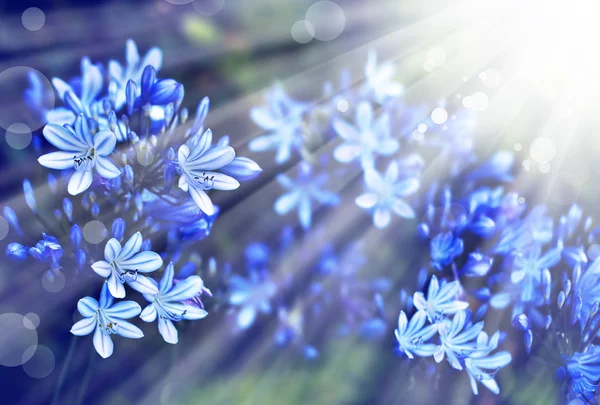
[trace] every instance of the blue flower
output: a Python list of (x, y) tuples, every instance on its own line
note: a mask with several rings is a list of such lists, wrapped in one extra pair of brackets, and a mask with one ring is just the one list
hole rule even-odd
[(414, 306), (419, 310), (425, 312), (431, 322), (435, 322), (442, 315), (450, 315), (467, 308), (469, 304), (465, 302), (456, 299), (460, 291), (460, 285), (457, 281), (447, 282), (444, 279), (440, 284), (436, 276), (432, 275), (427, 294), (427, 299), (425, 299), (423, 292), (415, 292), (413, 299)]
[(281, 164), (287, 162), (291, 156), (293, 148), (300, 151), (304, 143), (303, 136), (303, 127), (302, 116), (307, 107), (303, 104), (291, 99), (284, 91), (282, 87), (278, 85), (267, 93), (267, 107), (255, 107), (251, 109), (250, 116), (255, 123), (268, 132), (267, 134), (258, 137), (250, 141), (249, 146), (250, 150), (254, 152), (259, 152), (276, 149), (276, 163)]
[(401, 84), (394, 81), (395, 69), (394, 65), (390, 62), (377, 66), (377, 57), (376, 52), (372, 51), (369, 53), (365, 70), (366, 81), (363, 88), (363, 91), (367, 97), (371, 98), (378, 103), (382, 104), (388, 99), (400, 96), (403, 92), (403, 87)]
[(361, 102), (356, 109), (355, 122), (355, 126), (336, 116), (332, 123), (334, 128), (337, 133), (344, 141), (335, 148), (333, 156), (339, 162), (344, 163), (348, 163), (360, 157), (361, 164), (364, 169), (370, 168), (374, 166), (374, 155), (390, 156), (398, 150), (399, 146), (398, 140), (391, 137), (390, 130), (389, 118), (388, 114), (383, 113), (376, 121), (373, 116), (374, 112), (370, 103), (366, 102)]
[[(178, 333), (173, 323), (182, 320), (194, 320), (201, 319), (207, 316), (207, 311), (194, 305), (185, 302), (192, 299), (203, 292), (204, 286), (202, 279), (198, 276), (192, 275), (179, 282), (174, 285), (174, 267), (173, 263), (169, 263), (158, 286), (158, 294), (144, 294), (144, 296), (150, 303), (142, 312), (140, 316), (145, 322), (152, 322), (158, 318), (158, 328), (161, 335), (167, 343), (174, 344), (178, 343)], [(154, 280), (151, 281), (156, 284)]]
[(469, 325), (466, 311), (460, 310), (454, 316), (451, 322), (447, 319), (442, 322), (438, 323), (438, 331), (441, 343), (437, 348), (433, 356), (437, 363), (441, 362), (446, 356), (451, 366), (458, 370), (462, 370), (463, 366), (461, 360), (477, 349), (477, 345), (475, 340), (483, 328), (483, 321), (473, 325)]
[(550, 249), (543, 256), (541, 253), (541, 246), (535, 243), (531, 248), (524, 252), (515, 255), (513, 265), (513, 270), (511, 274), (511, 282), (520, 286), (522, 293), (521, 299), (524, 301), (532, 301), (535, 297), (536, 292), (542, 281), (542, 272), (556, 265), (561, 259), (561, 253), (560, 249)]
[(461, 238), (457, 238), (450, 232), (446, 232), (439, 234), (432, 239), (430, 245), (432, 264), (433, 267), (440, 270), (451, 263), (455, 258), (463, 253), (463, 242)]
[(67, 126), (63, 127), (55, 124), (48, 124), (43, 130), (44, 137), (53, 145), (62, 150), (43, 155), (38, 159), (39, 163), (48, 168), (61, 170), (76, 169), (68, 184), (68, 192), (72, 195), (76, 195), (88, 189), (92, 182), (93, 176), (92, 172), (94, 168), (100, 176), (107, 179), (113, 179), (121, 174), (119, 170), (108, 158), (115, 148), (116, 140), (115, 134), (108, 130), (101, 130), (93, 136), (86, 118), (81, 113), (75, 121), (74, 128)]
[(236, 317), (236, 322), (239, 329), (246, 329), (253, 324), (259, 312), (266, 313), (270, 313), (272, 309), (270, 301), (275, 295), (277, 291), (275, 283), (265, 274), (261, 275), (253, 273), (251, 278), (247, 279), (237, 275), (233, 275), (229, 280), (229, 296), (228, 301), (230, 305), (241, 307)]
[(335, 194), (322, 188), (328, 179), (327, 175), (323, 173), (313, 177), (312, 174), (312, 166), (306, 162), (301, 162), (298, 169), (298, 174), (295, 181), (283, 174), (277, 175), (277, 180), (281, 186), (289, 190), (280, 196), (274, 203), (274, 209), (280, 215), (285, 215), (297, 206), (299, 219), (302, 226), (305, 230), (310, 228), (312, 219), (313, 200), (321, 204), (328, 205), (335, 205), (339, 203), (339, 197)]
[(494, 376), (498, 369), (507, 365), (512, 361), (511, 353), (504, 351), (499, 352), (489, 355), (491, 351), (496, 349), (500, 338), (500, 333), (496, 332), (488, 341), (488, 336), (485, 332), (481, 332), (477, 339), (477, 349), (464, 359), (465, 367), (469, 375), (470, 380), (473, 393), (478, 396), (477, 380), (495, 394), (498, 394), (500, 390), (494, 378)]
[(104, 283), (101, 293), (99, 302), (95, 299), (89, 296), (79, 300), (77, 307), (79, 312), (84, 318), (74, 324), (71, 329), (71, 333), (78, 336), (85, 336), (95, 331), (93, 338), (93, 343), (97, 353), (104, 358), (106, 358), (112, 355), (114, 346), (110, 334), (117, 334), (123, 337), (134, 339), (138, 339), (144, 336), (142, 331), (136, 326), (125, 320), (137, 316), (141, 311), (140, 305), (132, 301), (125, 301), (119, 302), (113, 305), (113, 299), (108, 290), (108, 285)]
[(117, 240), (113, 238), (109, 240), (105, 248), (104, 253), (105, 260), (99, 261), (92, 264), (92, 269), (100, 276), (107, 278), (107, 283), (110, 293), (117, 298), (121, 298), (125, 297), (125, 289), (123, 285), (125, 282), (132, 288), (144, 294), (155, 294), (159, 291), (150, 279), (138, 273), (147, 273), (155, 271), (162, 266), (163, 262), (161, 258), (157, 253), (148, 251), (140, 251), (142, 247), (142, 236), (139, 231), (127, 241), (123, 247)]
[[(129, 80), (132, 80), (139, 88), (141, 81), (143, 71), (146, 66), (151, 66), (158, 72), (162, 65), (162, 51), (156, 47), (151, 48), (141, 60), (136, 44), (132, 39), (128, 39), (126, 43), (126, 51), (125, 56), (127, 65), (123, 66), (118, 62), (113, 60), (109, 61), (108, 68), (110, 76), (111, 82), (115, 83), (117, 87), (115, 96), (115, 108), (118, 110), (123, 106), (126, 100), (125, 90)], [(141, 96), (139, 91), (135, 96)]]
[(206, 191), (211, 189), (224, 190), (233, 190), (239, 187), (240, 183), (231, 176), (216, 171), (231, 163), (236, 155), (234, 149), (229, 146), (221, 146), (211, 147), (212, 137), (212, 131), (206, 130), (199, 140), (191, 149), (186, 145), (182, 145), (178, 151), (178, 161), (181, 174), (178, 185), (183, 191), (188, 191), (200, 209), (209, 216), (214, 214), (215, 208)]
[(374, 210), (373, 215), (373, 223), (379, 229), (384, 229), (390, 224), (392, 212), (401, 217), (406, 218), (415, 218), (415, 213), (412, 207), (402, 199), (415, 193), (419, 187), (419, 180), (415, 177), (411, 177), (401, 180), (398, 179), (399, 175), (399, 168), (397, 162), (392, 161), (389, 165), (384, 176), (380, 174), (374, 169), (366, 169), (364, 178), (368, 191), (356, 198), (355, 203), (360, 207), (364, 209)]
[(437, 325), (429, 325), (425, 326), (427, 319), (426, 313), (422, 311), (415, 313), (409, 322), (405, 313), (401, 310), (398, 320), (398, 327), (395, 331), (395, 335), (398, 343), (397, 349), (411, 359), (415, 356), (426, 357), (432, 355), (436, 349), (436, 345), (432, 343), (427, 343), (437, 332)]

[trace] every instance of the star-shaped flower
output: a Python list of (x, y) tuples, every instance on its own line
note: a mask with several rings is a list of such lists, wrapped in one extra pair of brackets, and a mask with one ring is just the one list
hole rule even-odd
[(385, 113), (381, 115), (375, 120), (373, 109), (370, 103), (363, 101), (358, 106), (356, 110), (355, 121), (355, 125), (350, 124), (341, 118), (335, 117), (332, 124), (338, 135), (345, 141), (334, 149), (334, 158), (339, 162), (344, 163), (348, 163), (360, 157), (362, 167), (366, 169), (374, 167), (374, 161), (375, 155), (389, 156), (396, 152), (399, 148), (399, 144), (398, 140), (391, 137), (390, 130), (389, 116)]
[(107, 278), (107, 283), (110, 293), (117, 298), (124, 298), (126, 293), (123, 283), (127, 283), (132, 288), (144, 294), (157, 294), (158, 290), (155, 284), (148, 278), (138, 273), (146, 273), (154, 271), (161, 267), (163, 263), (162, 258), (157, 253), (149, 251), (141, 251), (143, 241), (141, 233), (137, 232), (127, 241), (123, 247), (115, 238), (110, 239), (107, 244), (104, 251), (105, 260), (96, 262), (92, 264), (93, 270), (101, 276)]
[[(195, 320), (204, 318), (208, 315), (207, 311), (186, 301), (190, 300), (202, 293), (204, 289), (203, 280), (198, 276), (192, 275), (181, 281), (174, 284), (174, 267), (173, 263), (169, 263), (159, 284), (157, 294), (144, 294), (144, 296), (150, 303), (142, 312), (140, 316), (145, 322), (152, 322), (158, 318), (158, 328), (161, 335), (167, 343), (176, 344), (178, 341), (178, 333), (173, 323), (182, 320)], [(152, 279), (153, 285), (157, 283)]]
[(113, 298), (108, 290), (108, 284), (104, 283), (101, 293), (99, 302), (95, 299), (91, 297), (85, 297), (79, 300), (77, 307), (79, 312), (84, 318), (74, 324), (71, 329), (71, 333), (78, 336), (88, 335), (94, 331), (93, 342), (96, 351), (104, 358), (111, 356), (113, 352), (114, 345), (110, 336), (112, 334), (116, 334), (127, 338), (138, 339), (144, 336), (142, 331), (136, 326), (125, 320), (137, 316), (141, 311), (140, 305), (133, 301), (125, 301), (119, 302), (113, 305)]
[(410, 177), (403, 180), (398, 180), (399, 174), (398, 163), (394, 161), (390, 163), (384, 176), (383, 176), (374, 169), (368, 169), (365, 173), (365, 181), (368, 191), (356, 198), (355, 203), (360, 207), (364, 209), (373, 209), (373, 222), (376, 227), (380, 229), (386, 228), (391, 223), (391, 214), (393, 211), (397, 215), (404, 218), (414, 218), (415, 213), (412, 207), (401, 198), (416, 193), (419, 187), (419, 180), (415, 177)]
[(313, 200), (324, 205), (335, 205), (339, 202), (339, 198), (335, 193), (321, 189), (328, 179), (325, 173), (312, 177), (312, 168), (310, 164), (303, 162), (299, 166), (297, 179), (294, 181), (287, 176), (282, 174), (277, 176), (278, 182), (289, 191), (284, 193), (275, 201), (274, 208), (279, 215), (285, 215), (297, 206), (300, 222), (304, 229), (310, 228), (312, 220), (312, 210)]
[(72, 195), (76, 195), (88, 189), (92, 182), (94, 168), (101, 177), (108, 179), (113, 179), (121, 174), (119, 170), (108, 158), (115, 148), (116, 140), (114, 133), (109, 130), (101, 130), (93, 136), (84, 114), (80, 114), (75, 121), (74, 127), (67, 126), (63, 127), (55, 124), (47, 124), (43, 131), (44, 137), (53, 145), (62, 151), (52, 152), (41, 156), (38, 160), (40, 164), (48, 168), (60, 170), (76, 169), (68, 184), (68, 192)]
[(178, 185), (183, 191), (188, 191), (200, 209), (209, 216), (214, 214), (215, 208), (206, 191), (211, 189), (224, 190), (233, 190), (238, 188), (240, 184), (237, 180), (230, 176), (216, 171), (231, 163), (235, 157), (235, 150), (229, 146), (219, 146), (211, 147), (212, 139), (212, 132), (208, 129), (191, 148), (186, 145), (182, 145), (178, 151), (178, 161), (181, 174)]

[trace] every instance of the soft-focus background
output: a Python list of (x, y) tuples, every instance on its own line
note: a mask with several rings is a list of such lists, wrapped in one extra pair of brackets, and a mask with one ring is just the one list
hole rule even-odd
[[(94, 352), (90, 337), (76, 338), (69, 333), (78, 298), (98, 293), (68, 274), (64, 287), (55, 293), (42, 284), (43, 268), (32, 268), (0, 259), (0, 313), (25, 313), (37, 328), (14, 332), (23, 343), (35, 338), (49, 350), (32, 364), (16, 367), (1, 367), (2, 404), (375, 404), (559, 403), (549, 370), (533, 362), (514, 362), (497, 374), (502, 393), (496, 397), (484, 389), (474, 398), (465, 374), (449, 370), (431, 375), (394, 354), (394, 329), (400, 306), (400, 288), (411, 294), (416, 289), (421, 249), (414, 236), (417, 221), (408, 221), (383, 235), (372, 227), (370, 218), (351, 209), (317, 210), (312, 231), (303, 233), (294, 216), (278, 217), (271, 206), (281, 191), (272, 180), (277, 173), (295, 169), (295, 162), (276, 167), (271, 155), (250, 153), (246, 143), (263, 132), (249, 120), (249, 108), (263, 103), (264, 91), (279, 80), (294, 98), (319, 102), (325, 81), (337, 82), (344, 68), (360, 80), (370, 49), (396, 64), (397, 77), (406, 90), (406, 105), (413, 107), (416, 121), (427, 118), (433, 108), (458, 94), (487, 93), (477, 110), (476, 147), (484, 156), (503, 148), (517, 153), (520, 172), (518, 186), (533, 201), (547, 202), (558, 210), (577, 200), (590, 215), (597, 211), (598, 188), (593, 180), (600, 172), (596, 131), (598, 117), (591, 113), (594, 96), (581, 109), (577, 129), (571, 125), (572, 107), (558, 103), (563, 92), (548, 85), (553, 80), (540, 74), (521, 75), (516, 66), (519, 38), (516, 26), (494, 23), (468, 13), (469, 1), (336, 0), (343, 12), (325, 8), (322, 21), (332, 35), (326, 40), (313, 39), (293, 24), (304, 19), (314, 0), (160, 0), (52, 1), (0, 0), (0, 97), (15, 90), (13, 76), (2, 73), (13, 67), (35, 68), (48, 78), (77, 76), (82, 55), (95, 61), (123, 60), (126, 39), (134, 39), (142, 53), (154, 45), (164, 50), (162, 77), (172, 77), (186, 86), (185, 105), (191, 109), (206, 95), (212, 100), (207, 124), (218, 135), (229, 134), (239, 154), (256, 160), (265, 169), (260, 178), (216, 200), (223, 210), (209, 238), (197, 244), (197, 254), (204, 259), (201, 274), (211, 290), (208, 259), (213, 256), (220, 272), (225, 262), (242, 268), (247, 244), (264, 241), (275, 253), (281, 244), (280, 229), (286, 224), (291, 227), (292, 247), (272, 263), (271, 274), (283, 287), (288, 274), (310, 274), (330, 248), (337, 252), (353, 240), (361, 240), (366, 264), (359, 274), (367, 279), (388, 278), (394, 281), (384, 296), (388, 321), (383, 336), (374, 340), (334, 336), (327, 324), (317, 325), (304, 340), (319, 346), (319, 357), (310, 359), (299, 350), (280, 349), (272, 342), (278, 326), (277, 317), (258, 319), (249, 330), (236, 333), (234, 316), (208, 300), (209, 318), (181, 327), (179, 345), (166, 345), (152, 325), (144, 325), (145, 340), (119, 340), (114, 356), (104, 360)], [(22, 178), (43, 179), (45, 174), (30, 147), (20, 150), (7, 146), (3, 129), (0, 133), (0, 187), (3, 205), (23, 206)], [(555, 141), (551, 170), (530, 157), (530, 145), (541, 133)], [(515, 354), (523, 350), (521, 336), (513, 337), (509, 319), (496, 312), (485, 323), (502, 325), (509, 335), (503, 346)], [(308, 305), (309, 282), (284, 287), (288, 307)], [(501, 74), (501, 86), (488, 82), (479, 73)], [(352, 202), (352, 185), (339, 192)], [(33, 227), (36, 220), (32, 215), (20, 220)], [(540, 57), (537, 64), (553, 63)], [(25, 13), (30, 6), (42, 10)]]

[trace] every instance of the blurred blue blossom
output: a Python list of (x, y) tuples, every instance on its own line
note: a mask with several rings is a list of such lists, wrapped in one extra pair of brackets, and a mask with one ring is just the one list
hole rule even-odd
[(304, 229), (309, 229), (311, 225), (312, 221), (313, 206), (314, 202), (325, 205), (335, 205), (339, 203), (339, 197), (332, 192), (323, 189), (328, 180), (327, 174), (323, 173), (313, 176), (313, 166), (303, 161), (298, 168), (298, 173), (295, 181), (283, 174), (277, 175), (277, 182), (288, 191), (283, 194), (275, 201), (274, 206), (275, 211), (280, 215), (285, 215), (297, 207), (300, 223)]
[(384, 229), (390, 224), (392, 212), (401, 217), (406, 218), (415, 218), (415, 212), (411, 206), (402, 199), (415, 193), (419, 187), (419, 180), (413, 176), (399, 181), (400, 173), (398, 163), (392, 160), (383, 176), (374, 169), (369, 169), (365, 171), (365, 181), (368, 191), (356, 198), (355, 203), (360, 207), (364, 209), (373, 210), (373, 223), (379, 229)]

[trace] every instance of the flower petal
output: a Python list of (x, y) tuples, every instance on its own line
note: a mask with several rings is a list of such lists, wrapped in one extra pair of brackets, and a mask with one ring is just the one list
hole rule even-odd
[(384, 229), (388, 226), (391, 221), (391, 214), (389, 210), (387, 209), (379, 208), (375, 210), (373, 217), (373, 222), (375, 226), (379, 229)]
[(359, 145), (350, 143), (344, 143), (337, 146), (334, 151), (333, 155), (336, 160), (341, 163), (348, 163), (352, 161), (361, 154), (361, 148)]
[(108, 308), (105, 309), (104, 312), (112, 317), (123, 319), (128, 319), (136, 316), (140, 314), (141, 308), (139, 304), (133, 301), (121, 301)]
[(185, 300), (190, 299), (196, 296), (201, 292), (204, 285), (203, 280), (198, 276), (191, 276), (176, 284), (167, 294), (163, 294), (161, 298), (167, 301), (176, 302), (180, 302)]
[(278, 197), (274, 205), (275, 211), (280, 215), (285, 215), (293, 209), (298, 203), (300, 195), (298, 192), (290, 192), (280, 195), (282, 196)]
[(159, 290), (161, 294), (165, 294), (173, 285), (174, 271), (174, 266), (172, 262), (170, 262), (165, 269), (164, 272), (163, 276), (159, 284)]
[(338, 135), (342, 138), (347, 141), (356, 141), (359, 137), (358, 133), (355, 127), (344, 120), (336, 117), (333, 120), (332, 124), (334, 129)]
[(262, 107), (253, 107), (250, 111), (250, 116), (254, 123), (266, 130), (270, 130), (276, 128), (277, 124), (277, 121), (273, 119), (270, 113), (266, 108)]
[(80, 138), (70, 129), (54, 124), (49, 124), (44, 127), (43, 132), (44, 137), (53, 145), (57, 148), (66, 151), (77, 153), (83, 152), (88, 149), (89, 145), (84, 144)]
[(119, 259), (119, 265), (122, 269), (127, 270), (137, 270), (138, 272), (145, 273), (154, 271), (161, 267), (163, 263), (163, 261), (159, 254), (149, 251), (145, 251), (137, 254), (130, 258), (126, 260)]
[(70, 331), (73, 335), (80, 336), (84, 336), (89, 334), (93, 331), (96, 326), (96, 316), (87, 317), (75, 323), (72, 327)]
[(209, 150), (202, 155), (195, 159), (187, 158), (185, 165), (188, 170), (194, 170), (198, 171), (207, 170), (216, 170), (230, 163), (235, 157), (235, 152), (233, 148), (229, 146), (222, 146), (220, 147), (215, 147)]
[(130, 258), (136, 254), (141, 250), (143, 239), (141, 233), (138, 231), (126, 242), (118, 256), (118, 260), (126, 260)]
[(110, 357), (112, 354), (114, 349), (114, 345), (109, 335), (101, 330), (101, 329), (97, 327), (93, 339), (93, 343), (96, 350), (101, 357), (106, 358)]
[(57, 151), (42, 155), (38, 158), (38, 162), (43, 166), (52, 169), (61, 170), (70, 169), (74, 167), (74, 158), (77, 156), (72, 152)]
[(102, 157), (97, 157), (96, 161), (96, 165), (95, 165), (97, 173), (102, 177), (108, 179), (112, 179), (117, 177), (121, 175), (120, 171), (109, 159)]
[(78, 301), (77, 308), (80, 314), (85, 317), (91, 317), (95, 314), (99, 307), (98, 301), (93, 298), (88, 296), (83, 298)]
[(185, 314), (183, 315), (183, 319), (190, 320), (197, 320), (205, 318), (208, 314), (209, 313), (205, 310), (191, 305), (187, 305), (185, 308)]
[(106, 262), (111, 262), (115, 260), (121, 251), (121, 246), (119, 242), (115, 238), (111, 238), (106, 245), (104, 251), (104, 255)]
[(152, 322), (156, 319), (157, 315), (157, 311), (155, 306), (153, 302), (146, 307), (144, 309), (141, 313), (140, 316), (141, 319), (146, 322)]
[(144, 276), (138, 275), (135, 280), (127, 281), (128, 285), (135, 290), (143, 294), (155, 295), (159, 293), (158, 287), (148, 278)]
[(396, 214), (404, 218), (410, 219), (415, 217), (415, 213), (413, 209), (409, 204), (404, 201), (400, 199), (396, 199), (392, 204), (392, 208)]
[(378, 198), (377, 194), (373, 193), (364, 193), (356, 198), (355, 201), (356, 205), (364, 209), (368, 209), (372, 208), (377, 204)]
[(94, 148), (96, 149), (96, 153), (100, 156), (107, 156), (112, 153), (116, 145), (116, 136), (112, 131), (108, 130), (100, 130), (94, 137)]
[(173, 324), (171, 320), (163, 318), (159, 318), (158, 323), (158, 328), (160, 333), (165, 341), (166, 342), (172, 344), (176, 344), (178, 341), (178, 334), (177, 330)]
[(198, 206), (206, 215), (210, 216), (214, 214), (215, 210), (214, 206), (210, 198), (206, 192), (200, 189), (194, 187), (190, 187), (189, 190), (191, 196), (194, 201)]
[(119, 279), (117, 275), (114, 272), (108, 277), (107, 282), (108, 288), (109, 290), (111, 295), (116, 298), (121, 298), (125, 297), (126, 294), (124, 286)]
[(138, 327), (127, 321), (121, 319), (117, 321), (117, 334), (123, 337), (133, 339), (139, 339), (145, 336), (143, 333)]
[(105, 261), (100, 261), (93, 263), (91, 266), (94, 271), (99, 275), (106, 278), (110, 276), (111, 272), (111, 268), (109, 263)]
[(75, 171), (71, 177), (70, 182), (69, 180), (67, 191), (68, 189), (69, 194), (73, 195), (77, 195), (88, 189), (92, 182), (93, 176), (91, 171)]

